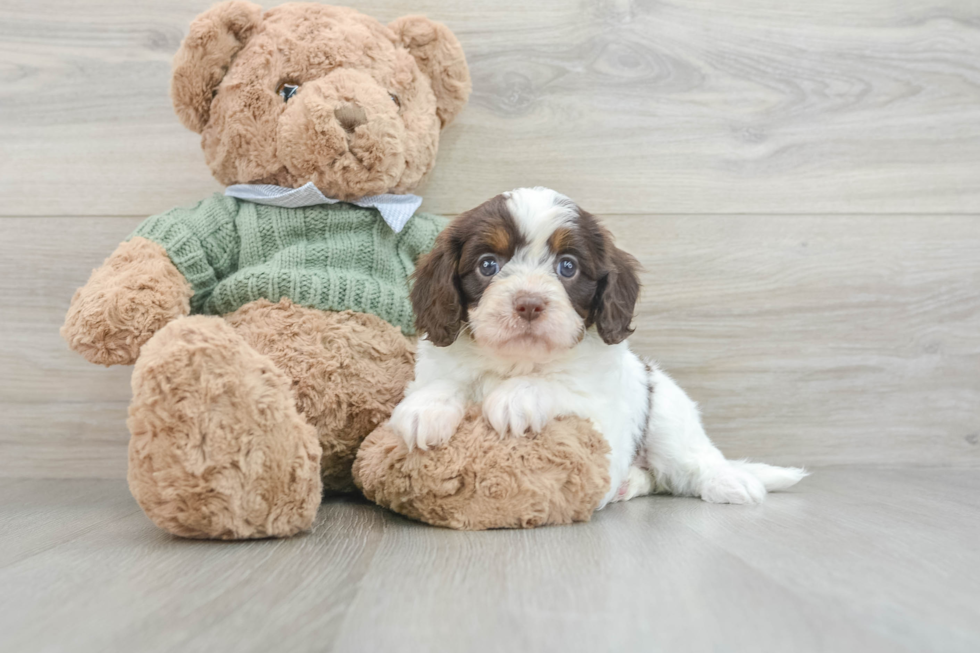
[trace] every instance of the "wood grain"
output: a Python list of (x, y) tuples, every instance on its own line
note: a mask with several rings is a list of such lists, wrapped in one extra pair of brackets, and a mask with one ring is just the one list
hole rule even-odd
[[(980, 467), (980, 220), (973, 216), (857, 216), (608, 216), (607, 222), (623, 244), (638, 255), (645, 269), (633, 348), (658, 360), (700, 403), (709, 433), (728, 455), (788, 464), (894, 464)], [(96, 368), (68, 350), (57, 334), (72, 292), (138, 222), (135, 218), (0, 218), (0, 240), (10, 247), (0, 262), (0, 289), (7, 307), (0, 317), (0, 407), (4, 417), (0, 437), (0, 476), (121, 478), (125, 475), (126, 407), (130, 397), (129, 368)]]
[(311, 534), (287, 540), (234, 543), (179, 541), (158, 530), (135, 508), (122, 481), (0, 480), (0, 649), (15, 651), (194, 650), (289, 651), (562, 651), (755, 650), (967, 653), (980, 648), (980, 529), (980, 477), (972, 470), (820, 469), (791, 492), (771, 495), (758, 507), (717, 506), (690, 499), (647, 497), (608, 507), (587, 524), (526, 531), (455, 532), (412, 523), (370, 505), (348, 501), (325, 502)]
[[(973, 0), (783, 2), (779, 0), (666, 2), (607, 0), (472, 3), (429, 0), (362, 0), (357, 7), (385, 21), (406, 13), (425, 13), (455, 29), (467, 52), (474, 81), (472, 103), (444, 135), (437, 167), (423, 191), (428, 211), (453, 214), (512, 187), (541, 184), (564, 190), (595, 211), (610, 213), (731, 213), (980, 212), (980, 12)], [(180, 128), (167, 99), (169, 62), (192, 18), (211, 4), (211, 0), (180, 0), (164, 3), (141, 0), (7, 0), (0, 12), (0, 215), (146, 215), (198, 199), (218, 187), (204, 167), (196, 136)]]
[[(573, 651), (617, 650), (970, 651), (980, 643), (977, 627), (979, 581), (976, 549), (968, 539), (975, 526), (960, 527), (960, 519), (977, 513), (978, 501), (965, 504), (950, 499), (960, 491), (943, 484), (941, 471), (920, 471), (911, 484), (903, 471), (851, 470), (819, 470), (789, 495), (771, 495), (760, 509), (730, 510), (682, 499), (653, 497), (611, 507), (582, 527), (476, 534), (438, 532), (422, 527), (388, 529), (338, 640), (339, 650), (492, 650)], [(977, 489), (978, 475), (961, 471), (950, 476)], [(917, 494), (922, 486), (931, 489), (928, 498)]]

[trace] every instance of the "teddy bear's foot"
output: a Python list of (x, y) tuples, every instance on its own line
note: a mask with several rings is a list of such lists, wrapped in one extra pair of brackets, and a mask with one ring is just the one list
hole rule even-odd
[(131, 433), (128, 480), (133, 495), (148, 516), (160, 527), (182, 537), (226, 539), (285, 537), (310, 528), (321, 499), (320, 448), (315, 429), (298, 414), (288, 378), (267, 357), (255, 351), (222, 319), (199, 316), (172, 321), (144, 345), (132, 377), (133, 396), (128, 423)]

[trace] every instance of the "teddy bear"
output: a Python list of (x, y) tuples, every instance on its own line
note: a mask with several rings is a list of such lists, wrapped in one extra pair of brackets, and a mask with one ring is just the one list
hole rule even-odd
[[(420, 16), (401, 17), (388, 25), (348, 8), (294, 2), (268, 10), (241, 0), (217, 4), (194, 20), (172, 63), (171, 99), (182, 124), (200, 135), (206, 162), (226, 192), (146, 219), (73, 296), (61, 333), (70, 347), (95, 364), (133, 365), (128, 480), (132, 494), (151, 520), (169, 533), (189, 538), (240, 539), (289, 536), (310, 528), (324, 493), (356, 490), (352, 467), (363, 441), (357, 486), (370, 498), (414, 518), (456, 528), (539, 525), (586, 519), (604, 492), (601, 443), (569, 441), (589, 425), (554, 424), (549, 437), (497, 448), (475, 414), (462, 427), (457, 446), (422, 459), (392, 441), (384, 425), (413, 376), (415, 331), (408, 291), (415, 262), (430, 248), (446, 220), (416, 211), (422, 199), (410, 194), (434, 164), (441, 132), (465, 105), (472, 86), (463, 50), (448, 27)], [(548, 480), (525, 481), (540, 468), (533, 461), (553, 461)]]

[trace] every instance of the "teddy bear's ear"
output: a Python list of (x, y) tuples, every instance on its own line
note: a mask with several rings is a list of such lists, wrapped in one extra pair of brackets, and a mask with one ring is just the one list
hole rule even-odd
[(466, 103), (471, 90), (471, 80), (462, 47), (453, 33), (444, 25), (422, 16), (406, 16), (395, 20), (388, 26), (396, 35), (400, 43), (406, 47), (416, 60), (420, 68), (430, 79), (437, 101), (437, 112), (443, 127), (449, 124)]
[(215, 90), (227, 71), (233, 58), (243, 47), (262, 20), (262, 7), (240, 0), (230, 0), (216, 5), (196, 18), (191, 24), (188, 33), (174, 57), (171, 85), (171, 97), (176, 112), (182, 124), (192, 131), (200, 133), (208, 122), (211, 103)]

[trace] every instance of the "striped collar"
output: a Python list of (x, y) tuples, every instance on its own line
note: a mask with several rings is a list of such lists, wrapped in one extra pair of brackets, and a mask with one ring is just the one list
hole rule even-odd
[[(325, 204), (334, 204), (342, 201), (325, 197), (311, 181), (298, 188), (290, 188), (273, 185), (251, 184), (239, 184), (228, 186), (224, 195), (260, 204), (290, 208), (297, 208)], [(345, 202), (365, 208), (376, 208), (384, 220), (396, 233), (400, 232), (422, 203), (422, 198), (415, 195), (382, 194)]]

